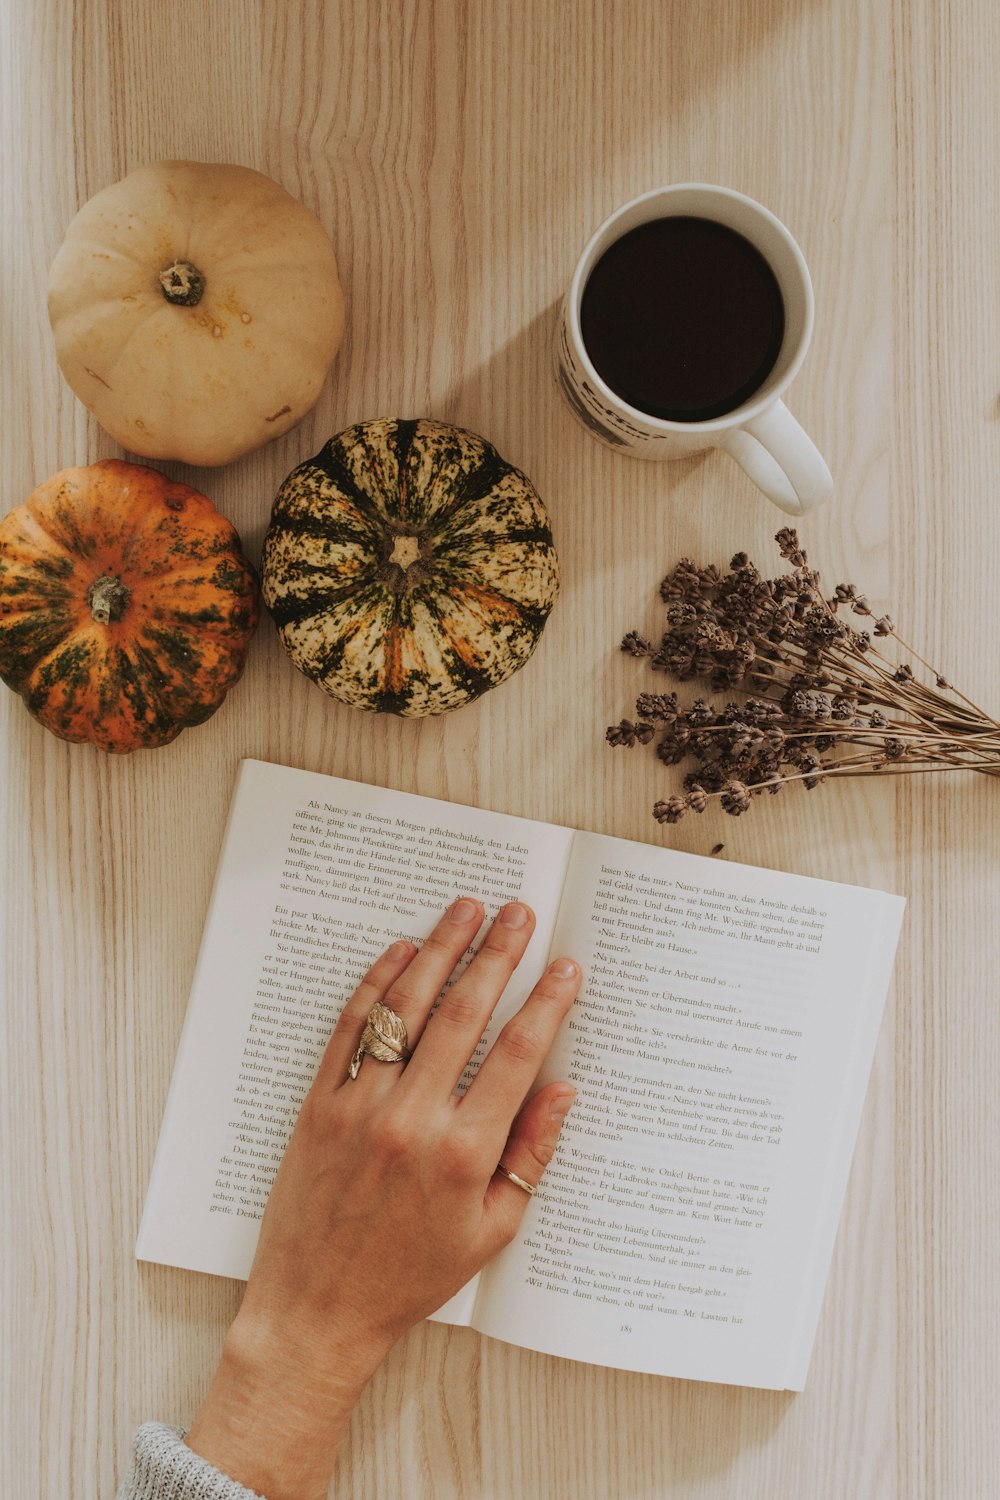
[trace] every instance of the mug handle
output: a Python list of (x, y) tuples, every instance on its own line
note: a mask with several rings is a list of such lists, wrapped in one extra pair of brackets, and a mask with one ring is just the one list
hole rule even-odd
[(802, 515), (824, 503), (833, 493), (833, 481), (829, 469), (817, 448), (780, 399), (742, 425), (723, 434), (721, 445), (736, 461), (762, 492), (781, 510), (793, 515)]

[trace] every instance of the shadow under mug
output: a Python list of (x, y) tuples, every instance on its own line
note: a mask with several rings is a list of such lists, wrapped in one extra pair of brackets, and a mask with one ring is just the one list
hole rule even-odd
[[(657, 460), (687, 457), (715, 446), (728, 452), (772, 503), (791, 515), (802, 515), (828, 500), (834, 483), (823, 457), (780, 398), (801, 366), (809, 345), (814, 319), (814, 298), (808, 270), (799, 247), (783, 224), (761, 204), (731, 189), (704, 184), (680, 184), (650, 191), (621, 206), (595, 232), (579, 259), (564, 303), (558, 338), (558, 378), (562, 392), (579, 420), (600, 440), (631, 457)], [(639, 225), (672, 216), (690, 216), (713, 220), (741, 234), (759, 250), (775, 274), (785, 306), (784, 334), (776, 362), (764, 381), (743, 404), (719, 417), (690, 423), (658, 418), (626, 403), (599, 375), (587, 351), (581, 332), (581, 302), (591, 272), (609, 246)]]

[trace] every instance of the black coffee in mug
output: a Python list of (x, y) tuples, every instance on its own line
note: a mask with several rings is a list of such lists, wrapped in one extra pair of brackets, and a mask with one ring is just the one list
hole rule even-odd
[(777, 361), (784, 332), (784, 306), (778, 282), (766, 259), (744, 236), (714, 220), (689, 216), (660, 218), (637, 226), (609, 246), (592, 270), (583, 293), (580, 313), (582, 338), (591, 361), (606, 384), (625, 402), (652, 417), (680, 422), (698, 422), (724, 415), (743, 404), (764, 382)]

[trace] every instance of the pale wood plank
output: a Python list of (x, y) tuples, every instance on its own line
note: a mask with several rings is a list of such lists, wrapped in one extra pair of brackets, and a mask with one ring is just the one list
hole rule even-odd
[[(900, 1075), (896, 1173), (900, 1219), (899, 1306), (901, 1346), (923, 1377), (900, 1383), (901, 1488), (937, 1495), (991, 1493), (1000, 1482), (1000, 1444), (990, 1412), (1000, 1370), (1000, 1265), (984, 1211), (1000, 1189), (996, 1081), (1000, 1042), (997, 912), (1000, 907), (1000, 827), (995, 796), (961, 777), (900, 800), (899, 845), (902, 866), (913, 871), (909, 942), (900, 969)], [(909, 535), (893, 564), (910, 638), (973, 698), (1000, 713), (1000, 675), (995, 652), (979, 638), (993, 617), (1000, 544), (993, 494), (1000, 452), (997, 387), (1000, 312), (996, 258), (1000, 140), (995, 81), (1000, 45), (996, 14), (922, 5), (898, 10), (895, 32), (899, 141), (897, 184), (898, 369), (905, 372), (909, 399), (897, 405), (893, 446), (892, 527)]]

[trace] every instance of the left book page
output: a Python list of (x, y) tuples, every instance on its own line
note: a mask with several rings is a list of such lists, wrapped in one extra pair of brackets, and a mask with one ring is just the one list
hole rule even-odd
[[(545, 964), (574, 837), (570, 830), (248, 759), (240, 766), (136, 1246), (137, 1258), (242, 1279), (249, 1274), (265, 1202), (295, 1120), (340, 1009), (373, 959), (397, 937), (422, 942), (446, 906), (460, 894), (480, 896), (490, 917), (509, 900), (524, 899), (537, 913), (536, 932), (467, 1071), (467, 1082), (496, 1031), (523, 1001)], [(470, 1287), (437, 1315), (450, 1321), (467, 1322), (474, 1292)]]

